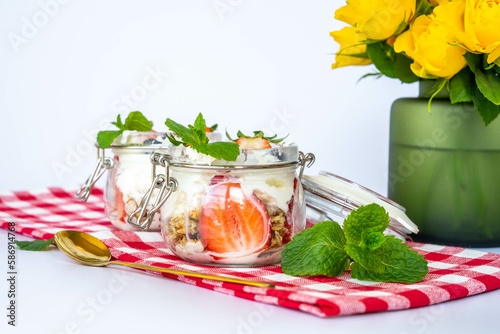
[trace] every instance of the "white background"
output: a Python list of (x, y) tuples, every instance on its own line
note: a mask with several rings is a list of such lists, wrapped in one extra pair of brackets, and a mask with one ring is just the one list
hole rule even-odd
[[(266, 0), (145, 0), (141, 1), (119, 0), (93, 1), (71, 0), (12, 1), (0, 0), (0, 82), (2, 159), (0, 166), (0, 190), (19, 190), (55, 186), (75, 187), (86, 179), (96, 160), (89, 138), (118, 114), (140, 109), (153, 121), (157, 131), (167, 130), (163, 122), (167, 116), (185, 124), (191, 123), (200, 111), (210, 123), (216, 123), (233, 134), (240, 129), (248, 133), (258, 129), (276, 130), (279, 136), (289, 135), (303, 151), (316, 153), (317, 163), (309, 173), (327, 170), (351, 179), (385, 195), (387, 186), (389, 113), (391, 103), (398, 97), (417, 95), (417, 87), (386, 78), (358, 80), (363, 74), (376, 71), (373, 66), (353, 67), (331, 70), (337, 45), (329, 35), (330, 31), (341, 29), (345, 24), (334, 19), (334, 11), (343, 5), (344, 1)], [(163, 72), (155, 82), (149, 71)]]

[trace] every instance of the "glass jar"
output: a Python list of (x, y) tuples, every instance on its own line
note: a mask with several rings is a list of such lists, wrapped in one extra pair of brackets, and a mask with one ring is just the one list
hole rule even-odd
[[(153, 178), (150, 156), (153, 152), (165, 153), (171, 145), (164, 133), (152, 132), (125, 131), (122, 135), (115, 139), (111, 146), (105, 150), (98, 148), (98, 160), (95, 170), (76, 195), (81, 201), (86, 201), (95, 183), (108, 169), (109, 171), (104, 192), (105, 211), (111, 222), (119, 230), (141, 230), (128, 223), (128, 216), (135, 212), (150, 186)], [(158, 211), (152, 218), (152, 222), (150, 226), (150, 231), (160, 231), (160, 214)], [(221, 135), (217, 133), (208, 133), (209, 140), (219, 140)], [(151, 196), (153, 204), (158, 195), (154, 192)], [(111, 152), (113, 158), (105, 157), (105, 151)], [(151, 205), (145, 209), (151, 209)]]
[(315, 158), (312, 154), (305, 156), (298, 151), (297, 145), (291, 144), (267, 149), (242, 149), (236, 162), (219, 161), (206, 161), (207, 156), (199, 155), (188, 147), (171, 147), (168, 155), (163, 156), (166, 162), (166, 182), (172, 182), (172, 191), (160, 209), (161, 231), (167, 245), (174, 254), (185, 260), (205, 265), (228, 266), (258, 266), (275, 264), (281, 262), (281, 251), (293, 236), (305, 228), (305, 203), (302, 186), (296, 169), (309, 161), (309, 166)]

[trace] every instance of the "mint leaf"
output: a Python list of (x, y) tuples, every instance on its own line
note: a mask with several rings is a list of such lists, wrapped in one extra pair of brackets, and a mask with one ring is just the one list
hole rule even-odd
[(366, 50), (369, 57), (372, 61), (376, 68), (383, 74), (391, 78), (397, 78), (394, 66), (393, 60), (387, 53), (386, 47), (383, 42), (378, 42), (374, 43), (367, 44)]
[(388, 225), (389, 221), (388, 215), (384, 208), (376, 204), (371, 204), (352, 211), (344, 221), (344, 231), (338, 223), (329, 221), (322, 222), (296, 235), (285, 247), (282, 253), (282, 268), (284, 273), (297, 276), (307, 276), (319, 275), (336, 276), (341, 274), (348, 269), (352, 260), (351, 276), (356, 279), (389, 282), (412, 283), (421, 281), (428, 272), (428, 266), (425, 258), (393, 236), (386, 236), (382, 233)]
[(189, 125), (186, 127), (168, 118), (166, 119), (165, 123), (168, 128), (178, 136), (182, 140), (177, 140), (174, 136), (168, 135), (166, 136), (172, 144), (176, 146), (182, 145), (186, 146), (190, 146), (195, 150), (200, 153), (208, 155), (220, 160), (235, 161), (240, 153), (239, 145), (235, 143), (223, 142), (218, 142), (210, 143), (206, 134), (206, 123), (201, 112), (197, 117), (193, 125)]
[(214, 142), (210, 143), (201, 145), (193, 145), (194, 149), (201, 153), (206, 154), (220, 160), (232, 161), (236, 160), (240, 153), (239, 145), (235, 143), (225, 142)]
[(343, 248), (346, 242), (343, 231), (338, 223), (331, 221), (325, 221), (305, 230), (294, 236), (292, 240), (286, 246), (282, 253), (282, 269), (285, 274), (300, 276), (312, 276), (317, 275), (336, 276), (341, 274), (349, 268), (350, 261)]
[(370, 252), (352, 245), (347, 245), (346, 250), (349, 255), (354, 261), (351, 267), (351, 277), (363, 280), (368, 280), (386, 282), (413, 283), (420, 282), (428, 272), (428, 264), (424, 257), (393, 236), (386, 236), (386, 240), (380, 247), (375, 250)]
[(449, 89), (450, 93), (450, 97), (451, 103), (466, 102), (472, 102), (475, 84), (473, 74), (469, 68), (465, 67), (453, 77), (450, 81)]
[(381, 233), (389, 226), (389, 216), (383, 207), (382, 207), (374, 203), (369, 205), (359, 207), (357, 210), (353, 210), (345, 220), (343, 224), (343, 227), (347, 243), (353, 244), (365, 248), (367, 247), (366, 242), (366, 238), (363, 238), (363, 234), (376, 232)]
[(116, 122), (112, 122), (110, 123), (114, 125), (121, 130), (125, 130), (125, 125), (122, 123), (121, 116), (119, 113), (117, 116), (117, 120)]
[(182, 142), (177, 140), (178, 139), (175, 139), (174, 135), (170, 134), (167, 133), (166, 136), (168, 139), (174, 146), (178, 146), (182, 145)]
[(21, 241), (15, 240), (16, 245), (22, 250), (33, 251), (42, 251), (52, 244), (53, 244), (54, 238), (52, 238), (48, 240), (43, 240), (25, 241)]
[(362, 234), (362, 243), (367, 247), (364, 247), (370, 250), (374, 250), (381, 246), (385, 241), (385, 235), (381, 232), (374, 232), (364, 231)]
[(197, 136), (194, 134), (192, 130), (168, 118), (167, 118), (165, 122), (165, 125), (180, 138), (181, 138), (185, 146), (191, 145), (202, 144), (198, 140)]
[(105, 131), (100, 131), (97, 135), (97, 140), (99, 147), (104, 148), (106, 148), (110, 146), (116, 138), (122, 134), (124, 130), (107, 130)]
[(116, 122), (110, 122), (114, 125), (120, 130), (110, 130), (100, 131), (97, 136), (97, 141), (100, 148), (106, 148), (110, 146), (116, 138), (122, 134), (125, 130), (136, 131), (151, 131), (154, 123), (150, 121), (139, 111), (130, 112), (125, 121), (125, 124), (122, 122), (120, 114), (118, 113)]
[(193, 129), (198, 138), (199, 142), (204, 144), (208, 143), (208, 138), (206, 134), (206, 122), (201, 113), (200, 113), (195, 120)]
[[(347, 244), (344, 249), (348, 255), (354, 262), (351, 268), (351, 272), (353, 266), (354, 268), (354, 263), (363, 264), (363, 268), (368, 268), (370, 272), (375, 273), (380, 273), (378, 274), (384, 273), (384, 266), (380, 258), (380, 257), (366, 249), (364, 249), (358, 246), (350, 244)], [(385, 243), (385, 237), (384, 240)]]
[(135, 111), (130, 113), (125, 121), (124, 128), (125, 130), (138, 131), (151, 131), (153, 127), (153, 122), (148, 120), (140, 111)]

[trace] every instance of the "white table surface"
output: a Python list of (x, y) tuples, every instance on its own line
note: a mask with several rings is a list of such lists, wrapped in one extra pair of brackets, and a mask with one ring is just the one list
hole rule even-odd
[[(294, 310), (254, 302), (226, 295), (165, 278), (118, 266), (103, 268), (83, 266), (69, 259), (55, 248), (44, 252), (33, 252), (17, 250), (17, 324), (15, 328), (7, 325), (6, 308), (7, 302), (7, 231), (2, 229), (0, 233), (0, 259), (4, 274), (0, 282), (1, 328), (0, 333), (45, 333), (49, 334), (70, 333), (214, 333), (240, 333), (244, 334), (273, 333), (385, 333), (409, 334), (415, 333), (497, 333), (500, 322), (500, 289), (470, 297), (422, 308), (324, 319)], [(488, 248), (483, 250), (500, 254), (500, 248)], [(32, 240), (19, 235), (18, 240)]]

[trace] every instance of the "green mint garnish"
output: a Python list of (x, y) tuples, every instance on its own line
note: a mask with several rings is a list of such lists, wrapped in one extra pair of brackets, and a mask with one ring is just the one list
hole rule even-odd
[(294, 237), (292, 241), (288, 243), (282, 254), (282, 270), (287, 274), (296, 276), (317, 275), (336, 276), (341, 274), (349, 268), (350, 261), (344, 250), (346, 241), (343, 231), (338, 223), (330, 221), (325, 221), (305, 230)]
[(182, 145), (186, 146), (190, 146), (195, 150), (200, 153), (208, 155), (220, 160), (235, 161), (240, 153), (239, 145), (235, 143), (223, 142), (217, 142), (209, 143), (209, 140), (206, 134), (206, 123), (201, 112), (197, 117), (193, 125), (189, 125), (186, 127), (168, 118), (166, 119), (165, 123), (169, 130), (176, 134), (181, 139), (179, 140), (172, 135), (167, 134), (167, 137), (172, 144), (176, 146)]
[(52, 244), (53, 244), (54, 238), (52, 238), (48, 240), (43, 240), (25, 241), (21, 241), (15, 240), (16, 245), (22, 250), (33, 251), (42, 251)]
[(384, 208), (376, 204), (371, 204), (352, 211), (344, 221), (343, 231), (338, 223), (330, 221), (322, 222), (298, 234), (286, 246), (282, 253), (282, 269), (285, 274), (300, 276), (313, 276), (317, 275), (338, 276), (351, 267), (351, 276), (358, 279), (385, 282), (414, 283), (421, 281), (428, 272), (428, 264), (424, 257), (393, 236), (387, 236), (382, 233), (389, 226), (389, 217)]
[(118, 114), (116, 122), (110, 122), (114, 125), (120, 130), (110, 130), (100, 131), (97, 136), (97, 141), (100, 148), (106, 148), (110, 146), (116, 138), (122, 134), (125, 130), (136, 131), (145, 131), (143, 132), (151, 131), (153, 126), (153, 122), (149, 121), (140, 111), (135, 111), (128, 114), (124, 124)]
[(372, 244), (373, 241), (380, 242), (380, 238), (384, 237), (383, 232), (389, 225), (390, 220), (388, 214), (383, 207), (373, 204), (372, 205), (364, 206), (352, 211), (344, 221), (343, 225), (343, 229), (347, 242), (348, 243), (357, 245), (363, 248), (376, 249)]
[(411, 249), (399, 239), (392, 236), (386, 236), (386, 240), (380, 247), (373, 251), (361, 250), (357, 250), (354, 252), (346, 246), (346, 250), (349, 255), (354, 261), (351, 267), (351, 277), (362, 280), (368, 280), (384, 282), (415, 283), (420, 282), (428, 272), (428, 264), (422, 255), (419, 255), (416, 251)]

